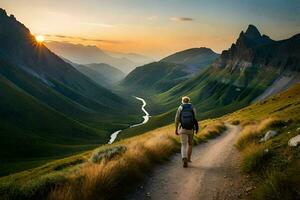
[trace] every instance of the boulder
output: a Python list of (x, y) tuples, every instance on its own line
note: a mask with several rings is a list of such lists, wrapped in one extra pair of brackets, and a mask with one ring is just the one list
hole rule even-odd
[(267, 131), (263, 138), (261, 138), (260, 142), (264, 142), (277, 135), (278, 133), (279, 132), (272, 130), (268, 130), (270, 131)]
[(288, 141), (288, 145), (291, 146), (297, 147), (295, 146), (300, 145), (300, 134), (298, 134), (298, 135), (292, 138)]

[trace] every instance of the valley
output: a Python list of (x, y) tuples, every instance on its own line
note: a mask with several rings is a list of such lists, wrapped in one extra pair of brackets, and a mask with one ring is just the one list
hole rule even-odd
[[(145, 114), (143, 117), (143, 121), (141, 123), (130, 125), (129, 129), (132, 128), (140, 126), (146, 124), (149, 120), (150, 116), (148, 112), (146, 111), (145, 106), (147, 105), (146, 101), (142, 98), (138, 97), (133, 97), (136, 98), (138, 100), (139, 100), (143, 103), (141, 109)], [(122, 131), (123, 130), (118, 130), (111, 134), (110, 139), (108, 143), (108, 144), (112, 144), (117, 138), (117, 137)]]
[[(299, 150), (300, 114), (300, 33), (293, 34), (285, 33), (286, 39), (274, 39), (260, 32), (256, 26), (250, 24), (235, 37), (231, 45), (221, 52), (191, 42), (194, 37), (179, 37), (175, 39), (188, 38), (189, 48), (169, 52), (175, 52), (158, 59), (138, 53), (131, 53), (132, 47), (143, 48), (134, 40), (135, 35), (123, 33), (129, 39), (122, 41), (106, 39), (107, 35), (114, 37), (116, 27), (127, 27), (117, 23), (113, 25), (103, 23), (79, 22), (77, 26), (93, 26), (88, 29), (82, 29), (82, 33), (93, 30), (95, 34), (101, 31), (103, 38), (86, 37), (56, 34), (34, 35), (29, 28), (13, 15), (0, 8), (0, 193), (0, 199), (45, 199), (49, 200), (132, 199), (251, 199), (259, 200), (272, 199), (300, 200)], [(192, 120), (200, 124), (199, 133), (194, 135), (189, 142), (195, 145), (191, 163), (188, 168), (183, 168), (180, 152), (182, 140), (175, 133), (174, 118), (184, 96), (188, 96), (196, 113)], [(186, 17), (168, 17), (178, 31), (197, 20)], [(147, 21), (135, 26), (134, 31), (141, 31), (147, 23), (158, 23), (159, 16), (144, 17)], [(210, 32), (211, 41), (229, 40), (224, 29), (224, 37)], [(159, 44), (164, 42), (156, 37), (157, 41), (142, 39), (147, 43)], [(164, 37), (165, 31), (162, 27), (156, 27)], [(264, 31), (268, 29), (260, 24), (259, 28)], [(124, 46), (131, 51), (120, 51)], [(102, 45), (90, 45), (91, 41)], [(284, 33), (279, 31), (275, 38)], [(171, 33), (169, 40), (174, 39)]]

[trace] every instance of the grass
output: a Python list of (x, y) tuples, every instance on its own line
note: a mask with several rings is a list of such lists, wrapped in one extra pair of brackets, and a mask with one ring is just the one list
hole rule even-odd
[[(299, 147), (289, 147), (288, 144), (289, 139), (299, 134), (298, 127), (300, 127), (300, 83), (282, 93), (250, 106), (226, 116), (227, 120), (231, 121), (238, 120), (243, 128), (236, 143), (236, 147), (242, 154), (241, 167), (244, 172), (250, 174), (257, 186), (252, 195), (252, 199), (256, 199), (260, 200), (267, 199), (288, 199), (300, 199), (300, 151)], [(274, 130), (279, 133), (265, 142), (259, 142), (268, 130)]]
[[(163, 162), (169, 158), (171, 154), (178, 151), (180, 147), (179, 137), (174, 134), (174, 128), (170, 125), (145, 133), (145, 134), (120, 141), (111, 145), (104, 145), (97, 149), (64, 159), (48, 163), (48, 164), (35, 169), (0, 178), (0, 196), (12, 199), (38, 199), (45, 198), (45, 195), (52, 199), (113, 199), (127, 192), (147, 175), (146, 174), (155, 164)], [(225, 130), (225, 125), (221, 121), (215, 120), (202, 121), (203, 129), (194, 138), (196, 143), (200, 143), (215, 137)]]
[(245, 148), (242, 154), (242, 164), (241, 166), (243, 171), (246, 172), (255, 172), (265, 168), (264, 167), (269, 158), (272, 156), (271, 152), (268, 151), (266, 147), (262, 145), (251, 144)]

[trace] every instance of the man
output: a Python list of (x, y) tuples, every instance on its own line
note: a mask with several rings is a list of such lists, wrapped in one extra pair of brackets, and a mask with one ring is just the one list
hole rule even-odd
[(184, 168), (188, 167), (188, 162), (191, 162), (191, 156), (192, 152), (193, 140), (194, 130), (197, 134), (199, 129), (198, 122), (195, 117), (196, 115), (196, 110), (195, 110), (190, 102), (190, 98), (186, 96), (182, 98), (182, 105), (180, 105), (177, 111), (175, 118), (175, 125), (176, 127), (175, 134), (178, 135), (180, 134), (181, 140), (181, 153), (182, 157), (183, 165)]

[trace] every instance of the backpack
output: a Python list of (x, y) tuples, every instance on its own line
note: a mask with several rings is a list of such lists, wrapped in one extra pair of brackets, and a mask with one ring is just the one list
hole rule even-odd
[(185, 129), (190, 130), (194, 129), (195, 122), (195, 118), (194, 111), (192, 105), (193, 104), (182, 104), (182, 110), (180, 114), (180, 121), (181, 127)]

